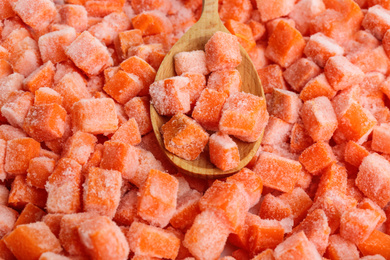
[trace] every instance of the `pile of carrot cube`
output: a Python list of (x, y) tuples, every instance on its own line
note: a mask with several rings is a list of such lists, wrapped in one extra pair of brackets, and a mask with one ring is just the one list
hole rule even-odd
[[(243, 260), (286, 259), (390, 259), (390, 3), (385, 0), (220, 0), (219, 14), (226, 27), (250, 55), (262, 82), (269, 119), (264, 131), (261, 147), (253, 160), (239, 172), (225, 179), (205, 180), (182, 175), (165, 158), (152, 131), (149, 109), (156, 71), (168, 50), (200, 16), (202, 0), (0, 0), (0, 260), (127, 259)], [(197, 83), (187, 93), (187, 110), (212, 101), (211, 96), (228, 96), (234, 109), (245, 94), (217, 86), (227, 69), (203, 66), (201, 70), (196, 62), (189, 64), (177, 55), (177, 78), (163, 84)], [(175, 124), (168, 132), (186, 124), (191, 132), (196, 125), (215, 131), (218, 125), (202, 111), (195, 117), (202, 123), (195, 123), (181, 111)], [(214, 138), (217, 147), (228, 144), (226, 136), (217, 133)], [(250, 141), (253, 136), (230, 131), (230, 134)], [(230, 79), (238, 78), (235, 69), (229, 66)], [(251, 110), (259, 102), (251, 101), (243, 106)], [(205, 88), (199, 93), (197, 86), (215, 85), (217, 89)], [(246, 111), (231, 109), (231, 118)], [(199, 52), (182, 54), (198, 57)], [(195, 156), (193, 150), (187, 150), (188, 156)]]

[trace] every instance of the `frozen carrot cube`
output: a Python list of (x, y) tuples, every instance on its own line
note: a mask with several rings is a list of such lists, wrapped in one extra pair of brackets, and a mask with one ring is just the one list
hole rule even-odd
[(155, 69), (143, 59), (137, 56), (132, 56), (127, 59), (120, 64), (120, 67), (126, 72), (134, 75), (138, 77), (140, 82), (142, 86), (141, 90), (138, 92), (138, 96), (144, 96), (149, 94), (149, 86), (153, 83), (156, 73)]
[(322, 141), (318, 141), (320, 142), (315, 143), (309, 147), (304, 150), (299, 157), (299, 161), (305, 168), (309, 172), (315, 175), (320, 174), (322, 170), (331, 165), (331, 164), (336, 162), (336, 158), (329, 144)]
[(272, 260), (276, 259), (274, 257), (274, 251), (271, 249), (267, 249), (265, 250), (259, 254), (258, 254), (251, 259), (253, 260)]
[(165, 14), (170, 10), (171, 6), (171, 2), (166, 0), (151, 1), (151, 0), (135, 0), (131, 2), (131, 6), (135, 13), (138, 14), (147, 11), (157, 10), (160, 11)]
[(244, 168), (237, 173), (227, 178), (226, 181), (229, 182), (235, 183), (239, 185), (242, 185), (248, 196), (249, 208), (257, 204), (260, 198), (263, 187), (263, 183), (261, 177), (256, 174), (248, 168)]
[(184, 159), (189, 160), (195, 160), (204, 149), (209, 139), (209, 135), (196, 121), (185, 115), (179, 113), (172, 117), (168, 122), (163, 125), (161, 129), (163, 136), (165, 148), (169, 151)]
[(39, 156), (40, 144), (32, 138), (24, 137), (22, 138), (17, 138), (7, 141), (7, 144), (5, 160), (4, 169), (7, 173), (12, 174), (25, 174), (29, 166), (29, 161), (35, 157)]
[(6, 60), (4, 59), (0, 59), (0, 79), (5, 77), (13, 73), (12, 65)]
[(94, 149), (97, 139), (94, 135), (87, 133), (82, 132), (77, 130), (72, 136), (68, 138), (63, 148), (62, 153), (62, 158), (69, 158), (74, 160), (80, 164), (80, 165), (84, 165), (87, 161)]
[(150, 111), (149, 98), (147, 97), (134, 97), (125, 104), (125, 111), (129, 118), (129, 119), (134, 118), (137, 123), (139, 131), (141, 135), (144, 135), (148, 133), (152, 130), (152, 127), (150, 119)]
[(178, 254), (180, 245), (180, 239), (170, 232), (166, 230), (156, 227), (152, 226), (136, 221), (134, 221), (131, 225), (129, 230), (127, 234), (127, 238), (129, 243), (130, 249), (133, 252), (137, 255), (168, 259), (175, 259)]
[(16, 209), (21, 209), (29, 203), (31, 203), (41, 208), (44, 208), (46, 203), (47, 194), (45, 190), (38, 189), (34, 187), (27, 185), (24, 175), (17, 175), (12, 183), (11, 188), (8, 199), (8, 205)]
[(11, 2), (7, 0), (2, 0), (1, 3), (2, 9), (0, 11), (0, 18), (1, 20), (9, 18), (14, 16), (15, 14), (15, 13), (12, 8)]
[(313, 141), (307, 131), (302, 124), (298, 123), (294, 124), (291, 130), (290, 143), (290, 148), (292, 152), (301, 152), (313, 144)]
[(355, 244), (345, 239), (338, 234), (334, 234), (336, 235), (331, 235), (329, 238), (329, 244), (326, 251), (327, 256), (331, 259), (338, 260), (349, 258), (354, 259), (359, 259), (359, 252)]
[(186, 90), (186, 87), (189, 83), (189, 79), (185, 77), (181, 76), (177, 76), (154, 82), (150, 87), (149, 90), (151, 98), (151, 101), (157, 111), (161, 115), (173, 115), (179, 113), (185, 113), (189, 112), (190, 108), (190, 98), (189, 94)]
[(327, 61), (330, 57), (337, 56), (342, 56), (344, 53), (344, 49), (334, 40), (328, 37), (322, 33), (316, 33), (311, 36), (304, 49), (304, 53), (307, 57), (312, 59), (319, 67), (324, 67)]
[(115, 106), (115, 102), (110, 98), (101, 98), (97, 99), (82, 99), (74, 104), (72, 111), (72, 115), (73, 131), (81, 131), (94, 134), (105, 134), (112, 133), (116, 131), (118, 127), (118, 120)]
[(291, 236), (278, 245), (274, 250), (275, 259), (297, 259), (314, 260), (314, 259), (318, 260), (322, 259), (316, 248), (312, 242), (310, 242), (303, 231), (301, 231)]
[(348, 240), (356, 244), (358, 244), (366, 240), (375, 228), (380, 220), (380, 216), (377, 215), (373, 210), (365, 209), (352, 209), (342, 214), (340, 222), (340, 234), (343, 238)]
[(81, 222), (78, 228), (78, 231), (81, 243), (83, 244), (86, 251), (91, 258), (96, 260), (112, 258), (115, 259), (127, 259), (129, 252), (129, 246), (126, 238), (119, 227), (112, 221), (108, 217), (104, 216), (98, 216)]
[(246, 51), (248, 52), (254, 48), (256, 44), (256, 42), (253, 35), (252, 30), (250, 26), (242, 22), (231, 19), (229, 19), (225, 22), (225, 26), (230, 32), (231, 33), (236, 36), (239, 42)]
[(137, 56), (143, 59), (144, 60), (149, 64), (156, 70), (158, 69), (160, 65), (166, 54), (166, 50), (164, 49), (162, 44), (158, 43), (156, 44), (145, 44), (129, 48), (127, 56), (129, 57), (132, 56)]
[(217, 132), (210, 136), (209, 143), (209, 147), (210, 161), (219, 168), (224, 171), (228, 171), (237, 167), (240, 161), (240, 156), (237, 144), (231, 139), (228, 135), (221, 132)]
[(62, 105), (63, 97), (56, 91), (51, 88), (47, 87), (42, 87), (35, 91), (34, 99), (34, 103), (35, 105), (39, 105), (46, 104), (55, 103), (59, 105)]
[(137, 190), (133, 189), (128, 192), (121, 198), (113, 219), (118, 225), (129, 226), (131, 225), (136, 218), (137, 214), (137, 203), (138, 201)]
[(46, 224), (42, 222), (37, 222), (29, 224), (20, 225), (13, 230), (4, 240), (4, 241), (7, 246), (18, 259), (34, 259), (38, 260), (41, 254), (45, 252), (49, 252), (60, 253), (62, 250), (59, 240), (55, 236), (50, 230)]
[(386, 214), (384, 210), (377, 205), (376, 203), (371, 200), (367, 198), (363, 198), (357, 206), (358, 208), (363, 209), (367, 209), (373, 211), (376, 215), (380, 217), (380, 218), (376, 226), (376, 228), (377, 228), (385, 222), (387, 218), (386, 219)]
[(269, 116), (266, 110), (266, 103), (264, 98), (247, 93), (242, 92), (238, 92), (229, 96), (222, 109), (222, 114), (219, 123), (219, 130), (227, 134), (232, 135), (246, 142), (252, 142), (258, 139), (267, 123)]
[(1, 108), (1, 112), (2, 116), (6, 118), (9, 124), (16, 127), (22, 127), (26, 116), (29, 110), (33, 103), (34, 96), (30, 92), (20, 91), (16, 91), (11, 93), (7, 101)]
[[(249, 19), (251, 15), (251, 11), (253, 10), (252, 4), (254, 4), (253, 2), (246, 0), (242, 1), (222, 1), (222, 4), (220, 5), (219, 12), (220, 17), (222, 21), (225, 21), (229, 19), (233, 19), (233, 20), (241, 22), (245, 22)], [(194, 5), (197, 2), (195, 1), (194, 0), (195, 3), (192, 3)]]
[(15, 227), (19, 225), (33, 223), (41, 221), (42, 217), (46, 214), (43, 210), (36, 206), (30, 203), (28, 203), (24, 208), (20, 214), (16, 222), (15, 223)]
[(347, 191), (347, 177), (348, 177), (346, 168), (335, 163), (332, 164), (332, 165), (327, 168), (326, 169), (321, 176), (321, 177), (315, 196), (315, 200), (320, 197), (327, 193), (327, 192), (332, 190), (336, 190), (342, 193), (346, 193)]
[(369, 255), (373, 255), (378, 254), (384, 257), (384, 258), (388, 258), (390, 255), (390, 236), (378, 230), (374, 230), (366, 240), (361, 243), (357, 245), (361, 253), (366, 256)]
[(270, 93), (272, 93), (273, 88), (283, 89), (287, 90), (287, 86), (283, 77), (283, 73), (282, 69), (279, 65), (275, 64), (272, 64), (260, 69), (257, 71), (263, 87), (264, 91), (265, 94)]
[(383, 124), (375, 126), (373, 130), (372, 140), (371, 147), (374, 151), (378, 152), (387, 153), (385, 154), (390, 153), (390, 144), (389, 146), (390, 138), (389, 132), (390, 128), (390, 125), (388, 124), (383, 123)]
[(53, 84), (55, 69), (55, 68), (53, 64), (50, 60), (47, 62), (32, 73), (24, 80), (24, 85), (26, 89), (33, 93), (38, 89), (42, 87), (51, 87)]
[(192, 117), (201, 125), (206, 129), (213, 130), (218, 130), (218, 127), (221, 116), (222, 108), (226, 100), (227, 96), (225, 93), (216, 91), (212, 89), (206, 88), (201, 93), (199, 98), (196, 103), (196, 104), (192, 113)]
[(178, 197), (177, 206), (176, 210), (169, 223), (174, 227), (182, 230), (186, 230), (190, 228), (193, 223), (196, 216), (201, 213), (199, 206), (199, 201), (202, 195), (196, 190), (191, 190), (185, 194), (180, 197)]
[(13, 91), (21, 90), (22, 88), (22, 84), (24, 77), (24, 76), (18, 73), (13, 73), (8, 76), (1, 79), (0, 82), (0, 87), (2, 94), (0, 97), (0, 108), (2, 107), (7, 100)]
[(203, 74), (197, 73), (193, 73), (189, 72), (187, 73), (183, 73), (182, 75), (183, 77), (187, 77), (189, 79), (189, 83), (186, 88), (189, 94), (191, 107), (192, 108), (194, 107), (197, 101), (200, 96), (202, 91), (206, 88), (206, 78)]
[(280, 222), (275, 220), (263, 219), (259, 219), (253, 223), (249, 226), (248, 233), (249, 239), (248, 244), (250, 252), (255, 255), (259, 253), (268, 248), (273, 249), (284, 240), (284, 229)]
[(88, 172), (87, 178), (84, 184), (83, 207), (85, 212), (94, 212), (100, 215), (110, 217), (108, 218), (113, 218), (115, 214), (117, 208), (119, 204), (122, 181), (122, 177), (120, 172), (113, 170), (107, 170), (95, 167), (91, 167)]
[(260, 13), (262, 22), (266, 22), (270, 20), (272, 20), (276, 18), (288, 15), (293, 9), (294, 5), (294, 1), (289, 0), (277, 1), (273, 0), (271, 1), (261, 0), (257, 0), (256, 2)]
[(325, 6), (323, 2), (318, 0), (306, 0), (299, 3), (295, 4), (293, 9), (292, 10), (288, 15), (289, 18), (293, 19), (295, 23), (295, 27), (300, 31), (302, 35), (308, 35), (310, 32), (310, 21), (316, 16), (320, 13), (325, 10)]
[(13, 1), (12, 7), (15, 12), (25, 23), (33, 28), (33, 29), (38, 30), (46, 28), (56, 17), (57, 13), (54, 3), (50, 1), (46, 0), (30, 1), (32, 0), (19, 0), (17, 1)]
[(344, 137), (348, 140), (352, 140), (359, 144), (361, 144), (366, 141), (368, 136), (372, 131), (377, 122), (375, 118), (368, 110), (364, 108), (356, 101), (352, 101), (345, 105), (344, 107), (338, 115), (338, 127), (337, 131), (340, 131)]
[[(355, 179), (354, 178), (350, 178), (348, 179), (347, 180), (347, 184), (346, 195), (347, 195), (353, 198), (358, 202), (360, 202), (363, 200), (364, 196), (364, 195), (358, 188), (355, 183)], [(352, 173), (355, 174), (355, 172)]]
[(346, 144), (344, 157), (345, 161), (356, 167), (359, 167), (362, 162), (364, 158), (370, 154), (365, 147), (360, 145), (353, 141), (348, 141), (348, 143)]
[(257, 71), (264, 67), (268, 65), (269, 62), (265, 55), (265, 51), (266, 47), (265, 44), (257, 44), (248, 54), (253, 63), (255, 68)]
[(232, 230), (236, 231), (244, 224), (245, 220), (246, 213), (249, 208), (249, 202), (245, 191), (243, 187), (233, 182), (227, 182), (215, 181), (212, 186), (208, 189), (199, 202), (199, 206), (202, 211), (212, 208), (217, 208), (223, 211), (227, 219), (229, 225)]
[(63, 213), (67, 214), (79, 212), (81, 208), (81, 165), (74, 160), (67, 158), (61, 158), (57, 163), (51, 175), (49, 176), (48, 181), (45, 187), (48, 193), (48, 197), (46, 206), (48, 213)]
[(253, 36), (254, 40), (257, 41), (261, 39), (265, 34), (266, 30), (265, 26), (261, 23), (257, 21), (253, 20), (249, 20), (247, 23), (251, 29)]
[(64, 135), (67, 115), (65, 109), (61, 106), (55, 103), (50, 104), (34, 105), (29, 110), (26, 116), (24, 121), (23, 128), (28, 135), (32, 137), (38, 141), (48, 141), (60, 138)]
[(118, 33), (118, 37), (114, 39), (115, 48), (119, 57), (125, 59), (129, 48), (140, 45), (144, 43), (142, 36), (142, 31), (138, 29), (131, 29), (133, 30), (128, 30), (121, 32)]
[(141, 141), (141, 135), (136, 121), (135, 118), (131, 118), (125, 123), (121, 125), (111, 138), (111, 141), (118, 141), (130, 144), (131, 145), (136, 145), (140, 143)]
[(166, 33), (168, 34), (172, 32), (173, 28), (171, 21), (163, 14), (159, 12), (153, 11), (147, 11), (137, 15), (131, 19), (133, 25), (135, 29), (138, 29), (142, 31), (143, 35), (152, 35), (162, 33)]
[(266, 56), (271, 60), (279, 65), (284, 68), (288, 67), (296, 61), (302, 56), (305, 45), (305, 42), (300, 32), (286, 22), (281, 20), (277, 25), (268, 40), (268, 45), (266, 51)]
[(287, 218), (291, 216), (292, 212), (290, 205), (281, 199), (277, 197), (276, 197), (269, 193), (269, 194), (265, 195), (261, 203), (259, 211), (259, 216), (263, 219), (268, 219), (277, 220), (279, 221), (285, 218)]
[[(369, 155), (364, 158), (359, 168), (359, 171), (356, 180), (356, 185), (365, 195), (376, 203), (381, 207), (384, 207), (390, 200), (389, 187), (390, 183), (389, 174), (388, 176), (389, 168), (389, 162), (383, 157), (379, 155), (374, 153)], [(371, 188), (375, 186), (375, 189)]]
[(60, 224), (61, 220), (64, 215), (65, 214), (58, 213), (54, 213), (56, 214), (46, 214), (46, 215), (42, 217), (42, 222), (43, 222), (49, 227), (52, 232), (57, 238), (59, 237), (60, 229)]
[(61, 30), (47, 33), (41, 36), (38, 41), (39, 49), (43, 62), (47, 62), (50, 61), (54, 64), (63, 61), (68, 60), (66, 55), (64, 46), (68, 46), (73, 42), (76, 37), (76, 33), (75, 29), (69, 27)]
[(387, 30), (390, 29), (390, 21), (389, 23), (390, 16), (390, 11), (384, 8), (380, 5), (375, 5), (377, 6), (370, 7), (367, 12), (362, 22), (362, 26), (376, 37), (377, 39), (382, 40), (383, 37)]
[(174, 55), (174, 62), (175, 70), (177, 75), (181, 75), (184, 73), (188, 72), (195, 73), (199, 73), (205, 75), (209, 74), (209, 72), (206, 65), (206, 55), (204, 51), (202, 50), (194, 50), (196, 51), (185, 52), (181, 52)]
[(1, 218), (0, 225), (0, 237), (2, 238), (14, 229), (15, 224), (19, 215), (19, 213), (15, 210), (5, 205), (0, 205), (0, 214)]
[(309, 60), (306, 58), (301, 58), (289, 66), (283, 73), (284, 78), (294, 91), (300, 92), (302, 89), (306, 84), (308, 82), (313, 78), (320, 74), (321, 70), (318, 65), (316, 65), (313, 61)]
[(92, 75), (97, 75), (107, 67), (112, 66), (113, 62), (106, 47), (96, 38), (86, 31), (84, 31), (72, 42), (66, 50), (67, 56), (74, 62), (76, 66), (82, 70), (87, 74)]
[(299, 116), (299, 112), (302, 105), (301, 101), (296, 93), (290, 91), (279, 89), (273, 89), (269, 107), (270, 114), (283, 120), (289, 123), (294, 123), (298, 120)]
[(311, 206), (313, 205), (313, 202), (307, 193), (301, 188), (294, 188), (292, 192), (283, 193), (283, 194), (279, 196), (279, 198), (290, 206), (292, 212), (291, 216), (294, 221), (295, 225), (299, 223), (303, 220)]
[(87, 11), (89, 16), (96, 17), (104, 17), (114, 12), (120, 12), (122, 11), (123, 3), (122, 1), (100, 1), (102, 0), (90, 1), (89, 0), (85, 2), (85, 7)]
[(350, 53), (346, 56), (349, 61), (353, 64), (361, 69), (364, 73), (375, 71), (380, 72), (386, 75), (388, 68), (388, 58), (382, 46), (381, 46), (372, 50), (368, 48), (365, 48), (356, 52)]
[(253, 171), (258, 174), (259, 174), (263, 181), (264, 186), (270, 187), (284, 192), (292, 192), (297, 181), (299, 176), (298, 173), (301, 171), (302, 167), (300, 163), (296, 161), (289, 159), (270, 153), (264, 152), (259, 157), (254, 167)]
[(298, 97), (304, 101), (305, 101), (316, 98), (317, 97), (324, 96), (328, 98), (328, 99), (332, 99), (336, 94), (336, 92), (330, 85), (327, 79), (326, 78), (324, 73), (322, 73), (312, 79), (308, 82), (306, 84), (301, 91)]
[(225, 246), (226, 241), (230, 232), (230, 228), (226, 218), (223, 212), (217, 209), (207, 209), (198, 215), (195, 219), (193, 224), (190, 229), (186, 232), (183, 244), (186, 248), (187, 247), (192, 255), (199, 259), (217, 259), (222, 252)]
[(83, 5), (65, 4), (59, 9), (59, 14), (61, 18), (61, 23), (65, 24), (74, 28), (77, 32), (81, 32), (87, 29), (88, 25), (88, 14), (84, 6)]
[(353, 85), (359, 84), (364, 78), (364, 74), (362, 70), (358, 67), (350, 62), (346, 57), (337, 55), (339, 56), (334, 56), (329, 58), (326, 63), (324, 68), (324, 72), (327, 79), (331, 86), (336, 90), (340, 90), (345, 89)]
[(208, 41), (205, 46), (207, 68), (212, 72), (219, 70), (226, 69), (232, 69), (236, 67), (240, 64), (242, 59), (240, 51), (238, 39), (234, 36), (226, 33), (220, 32), (216, 32)]
[(314, 141), (328, 141), (332, 136), (338, 125), (337, 118), (331, 103), (328, 98), (322, 96), (307, 101), (303, 104), (301, 112), (301, 117), (303, 121), (305, 128)]
[(128, 73), (122, 70), (120, 70), (114, 74), (104, 86), (103, 89), (104, 91), (118, 102), (124, 104), (139, 93), (143, 86), (138, 77), (133, 74)]
[(220, 92), (223, 92), (229, 96), (230, 95), (237, 92), (240, 92), (241, 90), (242, 81), (240, 73), (235, 69), (225, 69), (223, 70), (219, 70), (211, 73), (208, 79), (207, 84), (207, 88), (213, 89)]
[(45, 157), (35, 157), (29, 161), (29, 166), (27, 170), (27, 176), (26, 180), (27, 184), (41, 189), (44, 189), (47, 181), (54, 169), (56, 161), (52, 159)]

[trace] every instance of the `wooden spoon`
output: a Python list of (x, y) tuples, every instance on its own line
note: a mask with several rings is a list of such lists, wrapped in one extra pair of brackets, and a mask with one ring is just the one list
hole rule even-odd
[[(169, 120), (169, 118), (158, 114), (151, 104), (150, 111), (152, 124), (155, 135), (160, 146), (171, 162), (178, 168), (180, 172), (193, 176), (205, 178), (218, 178), (228, 176), (238, 171), (247, 165), (256, 153), (261, 143), (262, 136), (255, 142), (249, 143), (243, 142), (233, 137), (233, 139), (238, 145), (241, 161), (237, 167), (228, 171), (223, 171), (219, 169), (210, 162), (208, 152), (208, 146), (200, 155), (196, 160), (190, 161), (181, 158), (173, 154), (165, 149), (162, 136), (160, 132), (161, 126)], [(156, 75), (156, 81), (175, 76), (175, 72), (173, 58), (175, 54), (185, 51), (202, 50), (207, 42), (215, 32), (220, 31), (230, 33), (221, 22), (218, 12), (218, 0), (203, 0), (203, 8), (201, 17), (177, 42), (170, 50), (162, 62)], [(242, 79), (242, 91), (264, 97), (263, 89), (256, 70), (250, 58), (244, 48), (240, 46), (242, 58), (242, 62), (237, 68), (241, 75)]]

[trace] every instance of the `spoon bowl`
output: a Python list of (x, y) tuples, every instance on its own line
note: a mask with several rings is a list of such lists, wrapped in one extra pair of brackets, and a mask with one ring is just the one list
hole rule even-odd
[[(162, 125), (168, 121), (170, 117), (160, 116), (151, 104), (150, 111), (152, 124), (154, 133), (160, 146), (170, 161), (178, 168), (180, 172), (193, 176), (212, 179), (226, 177), (240, 170), (248, 164), (256, 153), (260, 145), (263, 133), (257, 141), (250, 143), (244, 142), (232, 137), (238, 146), (240, 155), (240, 162), (237, 167), (228, 171), (222, 171), (210, 162), (207, 146), (197, 159), (191, 161), (183, 159), (173, 154), (165, 149), (163, 139), (160, 130)], [(155, 81), (161, 80), (171, 77), (176, 76), (174, 66), (173, 58), (175, 54), (185, 51), (202, 50), (207, 42), (215, 32), (219, 31), (230, 33), (221, 22), (218, 12), (218, 0), (203, 0), (203, 8), (201, 17), (176, 43), (167, 54), (162, 62), (156, 75)], [(256, 70), (249, 56), (243, 47), (239, 46), (242, 58), (242, 63), (236, 68), (240, 73), (242, 80), (242, 91), (262, 97), (264, 97), (263, 89)]]

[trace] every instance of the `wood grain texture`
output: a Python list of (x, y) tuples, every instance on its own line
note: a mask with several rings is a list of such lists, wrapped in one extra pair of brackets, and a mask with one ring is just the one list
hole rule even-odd
[[(226, 177), (238, 171), (247, 165), (256, 153), (260, 145), (263, 133), (257, 142), (249, 143), (243, 142), (233, 137), (233, 140), (238, 144), (241, 160), (239, 166), (229, 171), (223, 171), (217, 168), (210, 162), (208, 152), (208, 145), (202, 154), (195, 160), (191, 161), (185, 160), (171, 153), (165, 149), (162, 136), (160, 130), (162, 125), (168, 121), (170, 117), (161, 116), (157, 113), (152, 104), (150, 111), (153, 129), (160, 146), (170, 161), (178, 168), (180, 172), (193, 176), (204, 178), (217, 178)], [(175, 76), (173, 57), (177, 53), (185, 51), (203, 50), (206, 43), (215, 32), (220, 31), (230, 33), (224, 26), (219, 18), (218, 9), (218, 0), (203, 0), (203, 8), (202, 15), (198, 22), (191, 27), (177, 42), (166, 55), (156, 75), (156, 81)], [(257, 72), (246, 51), (240, 46), (242, 58), (242, 62), (237, 68), (241, 75), (242, 79), (242, 91), (264, 97), (263, 89), (260, 82)]]

